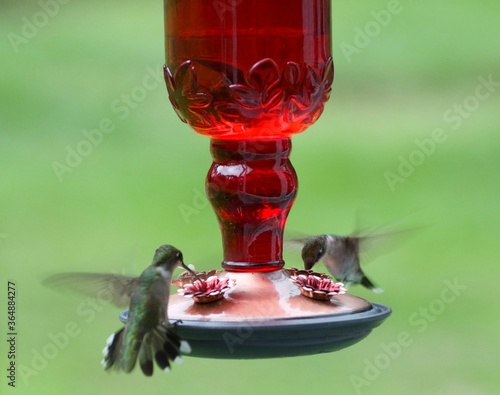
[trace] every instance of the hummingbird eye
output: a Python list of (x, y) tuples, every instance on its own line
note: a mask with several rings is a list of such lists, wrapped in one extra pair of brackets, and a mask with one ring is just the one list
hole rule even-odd
[(323, 256), (325, 252), (325, 249), (322, 247), (320, 247), (317, 252), (317, 260), (320, 260)]

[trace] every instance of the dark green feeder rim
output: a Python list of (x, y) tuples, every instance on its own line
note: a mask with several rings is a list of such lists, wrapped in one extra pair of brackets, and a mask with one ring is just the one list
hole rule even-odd
[[(310, 355), (337, 351), (352, 345), (366, 337), (391, 314), (391, 309), (387, 306), (373, 302), (368, 310), (358, 312), (328, 316), (258, 321), (223, 322), (193, 321), (187, 320), (170, 322), (175, 326), (176, 333), (183, 339), (188, 341), (192, 349), (190, 356), (205, 358), (238, 359), (277, 358)], [(128, 311), (123, 311), (119, 317), (122, 322), (127, 322)]]

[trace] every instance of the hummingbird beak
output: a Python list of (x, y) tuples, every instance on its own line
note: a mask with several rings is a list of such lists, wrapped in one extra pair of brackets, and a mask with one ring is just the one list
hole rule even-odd
[(201, 281), (201, 280), (194, 271), (187, 266), (183, 261), (181, 264), (181, 266), (194, 276), (197, 279), (195, 280)]
[(305, 270), (310, 270), (312, 269), (316, 262), (315, 262), (312, 260), (305, 260), (304, 262), (304, 266)]

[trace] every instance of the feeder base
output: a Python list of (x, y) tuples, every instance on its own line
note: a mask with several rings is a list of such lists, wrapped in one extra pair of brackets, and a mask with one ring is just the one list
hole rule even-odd
[[(171, 295), (168, 314), (171, 322), (176, 322), (176, 329), (179, 336), (190, 343), (192, 350), (190, 356), (207, 358), (244, 359), (301, 356), (336, 351), (354, 344), (366, 337), (391, 314), (390, 307), (378, 304), (374, 304), (349, 294), (335, 296), (329, 301), (321, 301), (310, 299), (300, 294), (299, 290), (289, 279), (288, 273), (284, 270), (266, 273), (248, 273), (226, 272), (222, 274), (236, 280), (236, 286), (228, 291), (224, 298), (212, 303), (198, 304), (187, 298), (177, 295)], [(126, 311), (119, 317), (126, 322)]]

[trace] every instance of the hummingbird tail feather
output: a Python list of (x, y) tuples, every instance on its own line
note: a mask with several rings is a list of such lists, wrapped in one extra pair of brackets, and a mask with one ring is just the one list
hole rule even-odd
[(189, 345), (186, 341), (181, 340), (172, 329), (163, 325), (159, 325), (145, 335), (139, 354), (139, 362), (141, 369), (146, 376), (151, 376), (153, 372), (153, 358), (159, 368), (165, 372), (171, 371), (170, 362), (173, 362), (177, 364), (182, 363), (181, 353), (187, 354), (191, 352)]
[(377, 287), (365, 276), (363, 276), (360, 283), (362, 285), (376, 293), (382, 293), (383, 291), (383, 290)]
[(104, 357), (101, 362), (105, 369), (106, 370), (110, 369), (114, 365), (118, 358), (119, 351), (121, 347), (123, 340), (125, 326), (118, 331), (110, 336), (106, 342), (106, 346), (103, 350)]
[(152, 355), (153, 349), (151, 343), (152, 336), (149, 331), (144, 337), (142, 346), (139, 351), (139, 364), (142, 371), (147, 377), (152, 376), (153, 372), (153, 360)]

